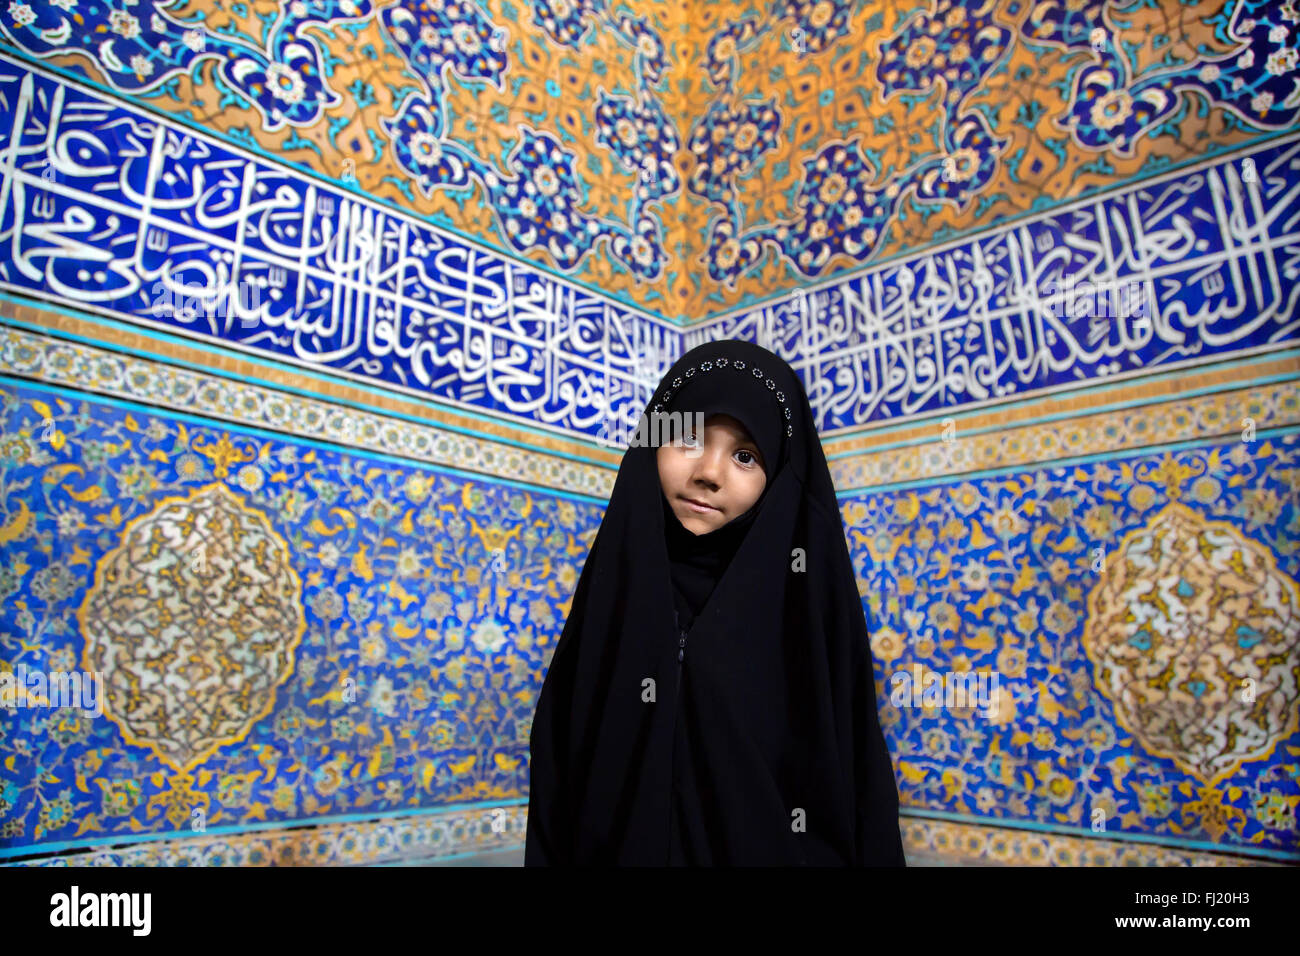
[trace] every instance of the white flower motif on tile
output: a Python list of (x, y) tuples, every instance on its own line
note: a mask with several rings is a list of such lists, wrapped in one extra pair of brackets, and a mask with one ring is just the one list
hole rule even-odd
[(23, 27), (28, 25), (35, 21), (36, 15), (29, 5), (19, 2), (12, 2), (9, 6), (8, 11), (11, 18), (16, 26)]

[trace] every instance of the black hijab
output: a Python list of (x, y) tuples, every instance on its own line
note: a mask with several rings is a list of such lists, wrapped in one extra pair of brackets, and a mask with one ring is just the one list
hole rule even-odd
[[(757, 504), (742, 517), (696, 541), (674, 538), (673, 518), (659, 485), (655, 447), (636, 444), (625, 452), (607, 509), (576, 586), (573, 603), (541, 689), (531, 734), (526, 865), (904, 865), (893, 767), (877, 719), (874, 674), (864, 617), (830, 476), (803, 385), (785, 361), (751, 342), (724, 341), (701, 344), (676, 361), (656, 390), (647, 413), (676, 409), (723, 411), (742, 421), (759, 444), (768, 481)], [(709, 588), (682, 646), (674, 618), (674, 564), (692, 567)]]

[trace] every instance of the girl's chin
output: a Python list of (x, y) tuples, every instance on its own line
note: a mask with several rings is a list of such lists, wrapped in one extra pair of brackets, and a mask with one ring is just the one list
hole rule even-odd
[(691, 511), (684, 515), (679, 515), (679, 521), (683, 527), (695, 534), (698, 535), (707, 533), (715, 529), (716, 522), (707, 520), (701, 515), (695, 512)]

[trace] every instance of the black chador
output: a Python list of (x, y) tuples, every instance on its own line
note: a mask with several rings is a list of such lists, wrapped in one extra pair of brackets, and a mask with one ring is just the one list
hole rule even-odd
[(752, 342), (726, 341), (701, 344), (673, 364), (646, 410), (724, 415), (741, 423), (759, 451), (766, 482), (750, 510), (713, 530), (694, 534), (679, 521), (661, 488), (655, 446), (635, 443), (623, 456), (611, 499), (577, 584), (572, 605), (542, 687), (532, 729), (526, 865), (763, 865), (904, 866), (894, 771), (878, 721), (873, 666), (862, 607), (829, 472), (804, 387), (786, 362)]

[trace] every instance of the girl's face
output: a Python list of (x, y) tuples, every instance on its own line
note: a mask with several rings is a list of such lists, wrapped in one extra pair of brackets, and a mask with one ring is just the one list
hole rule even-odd
[[(713, 531), (749, 510), (760, 497), (766, 484), (766, 475), (757, 445), (742, 424), (732, 417), (719, 414), (706, 418), (703, 436), (689, 434), (657, 448), (657, 460), (660, 483), (665, 496), (682, 526), (697, 535)], [(689, 428), (695, 417), (687, 414), (684, 418)]]

